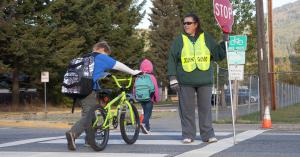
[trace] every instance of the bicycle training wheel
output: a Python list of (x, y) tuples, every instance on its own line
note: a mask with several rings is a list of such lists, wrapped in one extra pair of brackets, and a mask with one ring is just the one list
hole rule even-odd
[(139, 115), (137, 110), (135, 106), (131, 104), (133, 112), (134, 120), (134, 126), (131, 120), (130, 113), (129, 109), (123, 109), (120, 116), (120, 129), (122, 137), (127, 144), (131, 144), (135, 143), (138, 138), (139, 134), (140, 124)]
[[(106, 113), (104, 109), (103, 108), (99, 106), (96, 106), (92, 108), (91, 109), (89, 112), (89, 116), (90, 114), (92, 122), (91, 124), (87, 130), (87, 141), (90, 146), (96, 151), (100, 151), (104, 150), (108, 142), (109, 136), (109, 128), (105, 129), (102, 128), (102, 124), (103, 124), (106, 117)], [(95, 126), (93, 126), (93, 125), (97, 119), (97, 122)]]

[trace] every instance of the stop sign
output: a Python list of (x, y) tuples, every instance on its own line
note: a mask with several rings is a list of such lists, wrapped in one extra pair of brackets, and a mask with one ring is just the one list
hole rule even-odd
[(214, 9), (214, 14), (217, 21), (219, 25), (222, 29), (223, 32), (229, 34), (227, 33), (231, 33), (232, 29), (232, 26), (234, 22), (233, 9), (231, 4), (229, 0), (215, 0), (213, 1)]

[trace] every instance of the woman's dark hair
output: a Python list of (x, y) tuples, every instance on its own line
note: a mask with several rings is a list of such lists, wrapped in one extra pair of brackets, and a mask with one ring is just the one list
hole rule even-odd
[(192, 13), (189, 13), (185, 15), (184, 18), (191, 17), (192, 17), (193, 21), (198, 24), (197, 27), (196, 31), (196, 35), (198, 35), (203, 32), (203, 31), (200, 24), (201, 23), (200, 19), (196, 14)]

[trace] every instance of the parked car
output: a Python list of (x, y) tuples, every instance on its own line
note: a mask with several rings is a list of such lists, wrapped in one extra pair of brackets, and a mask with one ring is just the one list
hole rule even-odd
[(251, 93), (250, 99), (250, 103), (258, 103), (258, 99), (259, 99), (258, 93), (254, 94), (256, 93), (252, 94)]
[[(250, 89), (239, 89), (239, 93), (238, 98), (239, 104), (247, 104), (249, 101), (249, 94), (250, 94), (250, 103), (254, 103), (258, 102), (258, 98), (259, 98), (257, 93), (252, 91), (253, 92), (249, 93), (249, 90)], [(230, 103), (229, 104), (230, 101), (230, 95), (229, 90), (225, 90), (225, 100), (229, 105)]]
[[(19, 78), (19, 84), (20, 86), (19, 91), (20, 103), (28, 103), (30, 104), (34, 99), (38, 98), (38, 92), (36, 88), (31, 88), (29, 85), (29, 77), (25, 75), (21, 75)], [(11, 88), (12, 84), (11, 79), (12, 79), (12, 75), (7, 73), (0, 73), (0, 104), (10, 104), (12, 100), (12, 93)]]

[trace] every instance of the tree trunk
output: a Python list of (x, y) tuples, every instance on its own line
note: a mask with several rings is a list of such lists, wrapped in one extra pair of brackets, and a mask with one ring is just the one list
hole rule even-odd
[(16, 110), (19, 106), (19, 94), (20, 96), (19, 89), (19, 72), (17, 68), (15, 68), (13, 69), (12, 84), (12, 110), (16, 111)]

